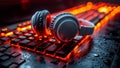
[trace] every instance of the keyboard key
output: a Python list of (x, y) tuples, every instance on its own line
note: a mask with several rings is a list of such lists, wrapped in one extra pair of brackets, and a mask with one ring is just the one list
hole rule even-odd
[(0, 60), (4, 61), (9, 59), (10, 57), (6, 55), (3, 56), (2, 57), (1, 55)]
[(67, 55), (64, 51), (60, 50), (56, 52), (57, 57), (58, 56), (65, 57)]
[(19, 45), (23, 46), (28, 44), (28, 43), (31, 41), (26, 39), (22, 41), (20, 41)]
[(0, 52), (4, 52), (6, 49), (7, 48), (1, 47), (0, 48)]
[(19, 39), (24, 40), (22, 39), (26, 39), (26, 36), (19, 36)]
[(18, 35), (22, 35), (24, 33), (15, 31), (14, 34), (20, 36)]
[(21, 32), (25, 33), (28, 33), (28, 30), (24, 30)]
[(56, 52), (56, 54), (57, 56), (66, 57), (73, 49), (76, 45), (76, 42), (72, 41), (73, 42), (69, 42), (69, 43), (64, 45), (61, 49)]
[(35, 35), (35, 31), (34, 33), (31, 29), (30, 34)]
[(54, 44), (50, 46), (46, 49), (46, 53), (52, 54), (55, 53), (56, 50), (62, 46), (62, 44)]
[(21, 40), (19, 39), (12, 39), (11, 42), (13, 44), (15, 44), (19, 42)]
[(24, 26), (21, 24), (17, 24), (17, 28), (18, 27), (22, 28)]
[(8, 30), (8, 28), (5, 28), (5, 27), (1, 29), (1, 32), (6, 33)]
[(7, 61), (1, 63), (1, 66), (4, 68), (8, 68), (12, 63), (12, 61), (11, 60), (7, 60)]
[(10, 56), (15, 57), (16, 57), (22, 54), (19, 54), (21, 53), (15, 52)]
[(0, 65), (1, 68), (7, 68), (13, 63), (10, 63), (11, 61), (7, 62), (4, 62), (1, 64)]
[(18, 68), (19, 65), (14, 63), (10, 65), (9, 68)]
[(20, 57), (17, 57), (15, 61), (13, 62), (19, 65), (23, 64), (25, 61), (25, 60)]
[(14, 53), (19, 51), (15, 48), (13, 47), (12, 47), (10, 48), (9, 48), (3, 53), (9, 56), (10, 56)]
[(10, 39), (7, 37), (3, 37), (1, 38), (0, 39), (0, 40), (4, 42)]
[(12, 51), (9, 50), (3, 53), (5, 53), (5, 54), (10, 56), (14, 53), (16, 52), (14, 51), (10, 50)]
[(36, 42), (32, 42), (28, 44), (27, 47), (32, 48), (33, 48), (38, 44)]
[(27, 38), (32, 41), (36, 39), (35, 38), (31, 36)]
[(36, 48), (38, 50), (43, 52), (50, 44), (51, 46), (51, 43), (49, 42), (45, 43), (44, 43)]
[(28, 33), (26, 33), (25, 36), (28, 37), (32, 36), (32, 34)]
[(17, 36), (13, 34), (14, 35), (7, 36), (10, 38), (16, 38)]
[(4, 54), (0, 52), (0, 57), (4, 55)]
[(12, 47), (11, 46), (7, 44), (3, 44), (1, 45), (0, 46), (1, 47), (8, 48)]

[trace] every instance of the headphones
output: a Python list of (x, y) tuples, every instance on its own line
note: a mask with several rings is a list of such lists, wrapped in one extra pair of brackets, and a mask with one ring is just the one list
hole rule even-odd
[(82, 36), (87, 35), (91, 35), (93, 33), (94, 29), (94, 24), (91, 22), (84, 19), (78, 19), (72, 15), (73, 14), (67, 12), (61, 13), (57, 15), (53, 18), (51, 17), (49, 11), (45, 10), (41, 10), (43, 11), (38, 11), (32, 16), (31, 20), (32, 28), (39, 36), (45, 35), (49, 36), (48, 35), (52, 34), (55, 38), (57, 41), (66, 42), (68, 42), (72, 40), (76, 35), (80, 35)]

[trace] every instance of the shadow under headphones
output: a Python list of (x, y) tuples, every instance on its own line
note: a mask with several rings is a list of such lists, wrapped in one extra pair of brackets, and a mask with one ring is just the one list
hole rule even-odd
[[(51, 17), (49, 11), (45, 10), (41, 10), (43, 11), (38, 11), (33, 15), (31, 20), (32, 28), (37, 34), (41, 36), (41, 35), (46, 34), (44, 35), (49, 35), (49, 33), (47, 32), (49, 32), (54, 36), (57, 41), (65, 42), (69, 42), (70, 41), (77, 35), (82, 35), (80, 36), (87, 35), (91, 35), (93, 33), (94, 29), (94, 24), (91, 22), (84, 19), (80, 19), (76, 20), (78, 19), (73, 15), (70, 13), (65, 12), (57, 15), (53, 18)], [(81, 22), (83, 25), (80, 25)]]

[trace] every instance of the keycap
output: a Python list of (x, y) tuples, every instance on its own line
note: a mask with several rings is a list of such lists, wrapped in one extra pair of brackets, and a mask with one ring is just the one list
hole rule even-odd
[(24, 30), (21, 32), (25, 33), (28, 33), (28, 30)]
[(4, 61), (9, 59), (10, 57), (6, 55), (3, 56), (2, 57), (1, 55), (0, 60)]
[(4, 44), (0, 45), (0, 47), (8, 48), (12, 47), (8, 44)]
[(2, 60), (1, 65), (5, 68), (9, 68), (10, 65), (14, 63), (12, 62), (15, 61), (15, 58), (11, 58), (3, 62)]
[(4, 52), (6, 49), (7, 48), (1, 47), (0, 48), (0, 52)]
[(35, 31), (34, 33), (31, 29), (30, 34), (35, 35)]
[(23, 34), (24, 33), (15, 31), (14, 34), (18, 36)]
[(16, 39), (12, 39), (11, 42), (13, 44), (15, 44), (19, 42), (21, 40), (17, 38)]
[(36, 48), (38, 50), (43, 52), (50, 44), (51, 46), (51, 43), (47, 42), (45, 43), (44, 43)]
[(32, 36), (32, 34), (28, 33), (26, 33), (25, 36), (28, 37)]
[(6, 33), (8, 30), (8, 28), (5, 28), (5, 27), (1, 29), (1, 32)]
[(65, 51), (60, 50), (56, 52), (57, 57), (58, 56), (64, 57), (68, 54), (64, 52)]
[(4, 53), (6, 55), (11, 56), (13, 53), (18, 52), (16, 48), (10, 47), (12, 48), (8, 48)]
[(14, 62), (15, 63), (19, 65), (23, 64), (25, 61), (25, 60), (20, 57), (17, 57)]
[(19, 36), (18, 38), (22, 40), (27, 38), (25, 37), (27, 36)]
[(31, 41), (26, 39), (24, 40), (19, 42), (19, 45), (23, 46), (28, 44), (28, 43)]
[(1, 38), (0, 39), (0, 40), (5, 42), (6, 41), (10, 39), (7, 37), (3, 37)]
[(14, 53), (16, 52), (14, 51), (10, 50), (12, 51), (9, 50), (3, 53), (5, 53), (5, 54), (10, 56)]
[(19, 54), (21, 53), (15, 52), (10, 56), (15, 57), (16, 57), (22, 54)]
[(32, 48), (34, 48), (37, 44), (37, 42), (32, 42), (28, 44), (27, 47)]
[(14, 63), (10, 65), (9, 68), (18, 68), (19, 65)]
[(36, 39), (35, 38), (31, 36), (27, 38), (32, 41)]
[(52, 54), (55, 53), (56, 50), (62, 46), (62, 44), (54, 44), (50, 46), (46, 49), (46, 53)]
[(12, 39), (12, 38), (16, 38), (17, 37), (14, 33), (13, 35), (7, 36)]
[(17, 28), (18, 27), (22, 28), (24, 26), (21, 24), (17, 24)]
[(4, 54), (0, 52), (0, 57), (4, 55)]
[(64, 44), (64, 45), (61, 49), (56, 52), (56, 54), (57, 56), (66, 57), (73, 49), (76, 45), (77, 43), (73, 41), (71, 42), (70, 42), (66, 44)]

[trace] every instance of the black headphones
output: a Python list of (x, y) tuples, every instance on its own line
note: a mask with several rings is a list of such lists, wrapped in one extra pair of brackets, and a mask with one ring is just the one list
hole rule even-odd
[[(37, 11), (32, 17), (32, 27), (35, 32), (39, 35), (45, 35), (43, 34), (48, 35), (49, 35), (48, 31), (49, 32), (54, 36), (56, 40), (63, 42), (68, 42), (72, 40), (76, 35), (83, 35), (81, 36), (86, 35), (91, 35), (93, 33), (94, 29), (94, 24), (91, 22), (84, 19), (80, 19), (76, 20), (78, 19), (73, 15), (70, 13), (66, 13), (68, 12), (61, 13), (57, 15), (53, 18), (51, 18), (49, 11), (45, 10), (41, 10), (43, 11)], [(84, 25), (80, 25), (82, 26), (78, 25), (81, 23), (86, 24)]]

